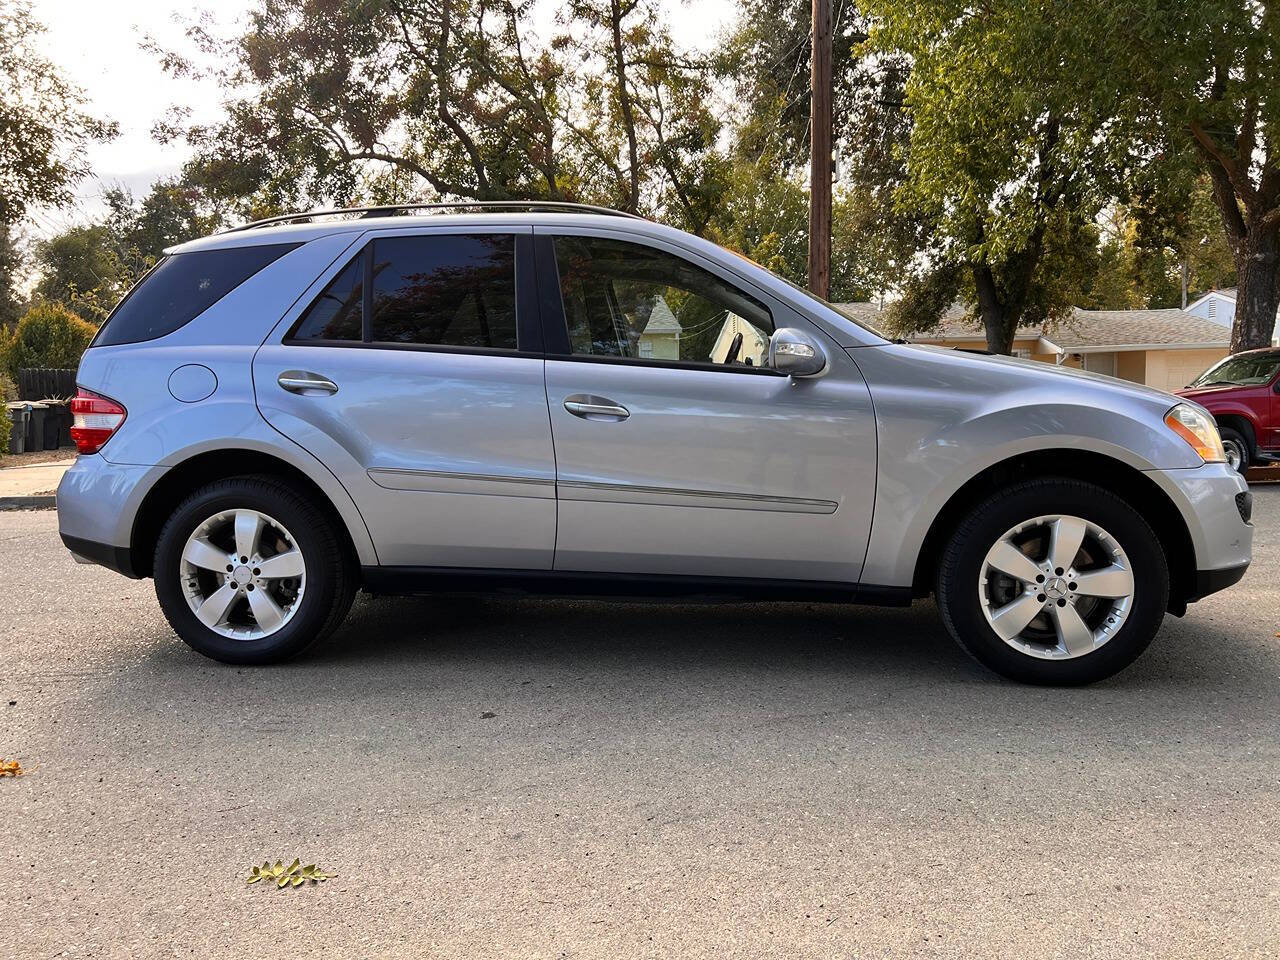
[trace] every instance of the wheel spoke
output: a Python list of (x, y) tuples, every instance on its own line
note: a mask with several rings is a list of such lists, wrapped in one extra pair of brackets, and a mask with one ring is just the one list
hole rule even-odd
[(1094, 645), (1093, 633), (1080, 616), (1072, 604), (1061, 606), (1052, 605), (1048, 608), (1053, 617), (1060, 644), (1070, 655), (1074, 656), (1090, 651)]
[(1081, 547), (1087, 529), (1083, 521), (1074, 517), (1060, 517), (1052, 523), (1049, 559), (1053, 566), (1064, 570), (1069, 569)]
[(1043, 572), (1036, 563), (1010, 542), (1003, 539), (995, 545), (987, 556), (987, 562), (997, 570), (1025, 583), (1034, 582)]
[(235, 547), (239, 555), (246, 558), (252, 557), (258, 550), (263, 524), (263, 517), (255, 511), (247, 510), (236, 511), (234, 522)]
[(203, 601), (195, 612), (197, 617), (205, 626), (213, 628), (224, 622), (238, 595), (237, 590), (225, 582), (221, 587)]
[(183, 559), (194, 566), (209, 570), (221, 572), (225, 571), (228, 561), (226, 553), (216, 547), (206, 539), (190, 539), (184, 550)]
[(1076, 592), (1081, 595), (1104, 598), (1122, 598), (1130, 596), (1134, 589), (1134, 580), (1131, 572), (1120, 565), (1114, 564), (1102, 569), (1079, 574), (1076, 581), (1078, 585)]
[(265, 631), (269, 632), (275, 629), (282, 621), (284, 617), (284, 611), (266, 590), (256, 589), (248, 592), (249, 605), (260, 628)]
[(267, 559), (260, 562), (259, 566), (260, 574), (263, 578), (276, 579), (298, 577), (302, 576), (305, 570), (302, 554), (295, 548)]
[(1043, 608), (1043, 602), (1037, 599), (1035, 593), (1026, 593), (998, 609), (991, 618), (992, 625), (1002, 640), (1009, 640), (1019, 635)]

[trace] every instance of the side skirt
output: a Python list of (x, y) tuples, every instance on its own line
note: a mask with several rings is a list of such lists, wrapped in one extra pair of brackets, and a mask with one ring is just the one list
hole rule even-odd
[(705, 602), (803, 601), (908, 606), (912, 600), (910, 587), (900, 587), (820, 581), (560, 571), (390, 566), (362, 566), (363, 588), (370, 593), (388, 595), (461, 594), (496, 596), (540, 596), (570, 598), (671, 599)]

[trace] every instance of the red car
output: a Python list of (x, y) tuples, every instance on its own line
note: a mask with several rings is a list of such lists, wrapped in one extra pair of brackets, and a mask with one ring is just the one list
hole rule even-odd
[(1177, 395), (1196, 401), (1216, 418), (1229, 463), (1242, 473), (1250, 466), (1280, 461), (1280, 348), (1265, 348), (1239, 353), (1226, 358), (1203, 373)]

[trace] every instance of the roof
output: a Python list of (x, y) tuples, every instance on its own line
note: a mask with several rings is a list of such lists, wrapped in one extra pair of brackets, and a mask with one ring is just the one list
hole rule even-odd
[[(1070, 318), (1054, 323), (1018, 327), (1014, 340), (1039, 339), (1047, 352), (1075, 353), (1151, 348), (1180, 349), (1229, 347), (1229, 330), (1214, 322), (1202, 319), (1178, 308), (1142, 310), (1088, 310), (1073, 307)], [(985, 342), (985, 335), (981, 324), (969, 316), (963, 307), (954, 305), (945, 312), (941, 324), (926, 333), (912, 335), (910, 339), (923, 342), (935, 342), (939, 340)], [(870, 303), (836, 304), (837, 308), (855, 318), (873, 321), (881, 312), (877, 305)]]
[(1145, 347), (1184, 348), (1197, 347), (1212, 348), (1229, 346), (1231, 332), (1219, 324), (1195, 316), (1178, 308), (1140, 310), (1086, 310), (1074, 307), (1070, 318), (1046, 330), (1042, 338), (1065, 352), (1089, 351), (1103, 347), (1137, 349)]
[(646, 334), (673, 333), (680, 333), (682, 328), (666, 301), (661, 295), (657, 295), (654, 300), (649, 319), (643, 331)]

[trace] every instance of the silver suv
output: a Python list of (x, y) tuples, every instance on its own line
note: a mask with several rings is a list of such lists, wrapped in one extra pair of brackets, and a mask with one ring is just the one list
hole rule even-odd
[(178, 636), (203, 654), (230, 663), (266, 663), (295, 655), (339, 626), (358, 587), (373, 593), (458, 592), (820, 600), (904, 605), (933, 592), (948, 630), (982, 664), (1024, 682), (1087, 683), (1133, 662), (1169, 613), (1241, 579), (1251, 557), (1250, 497), (1245, 482), (1226, 464), (1215, 423), (1200, 406), (1144, 387), (1034, 362), (893, 342), (750, 262), (701, 239), (637, 218), (563, 205), (387, 208), (282, 217), (176, 247), (123, 299), (79, 366), (75, 435), (81, 455), (58, 489), (60, 535), (75, 556), (154, 583), (160, 604)]

